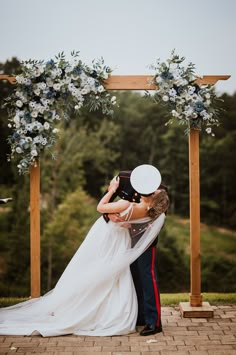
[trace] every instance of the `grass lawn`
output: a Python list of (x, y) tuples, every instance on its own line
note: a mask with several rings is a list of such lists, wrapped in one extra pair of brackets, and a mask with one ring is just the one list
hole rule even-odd
[[(201, 245), (201, 255), (207, 256), (208, 255), (217, 255), (217, 256), (233, 260), (235, 260), (236, 252), (236, 232), (217, 227), (211, 226), (201, 223), (200, 229)], [(180, 247), (185, 247), (185, 251), (189, 256), (190, 250), (189, 246), (190, 244), (190, 233), (189, 220), (173, 215), (168, 215), (166, 222), (165, 227), (168, 233), (173, 236), (178, 236), (176, 240)]]
[[(236, 293), (202, 293), (203, 299), (203, 301), (208, 301), (211, 305), (230, 304), (236, 304)], [(162, 306), (176, 306), (181, 302), (185, 302), (189, 301), (189, 294), (187, 293), (174, 293), (172, 294), (168, 293), (164, 293), (162, 294), (161, 295), (161, 302)], [(28, 299), (29, 298), (0, 298), (0, 307), (4, 307), (16, 304), (17, 303), (22, 302)]]
[[(208, 302), (212, 305), (227, 304), (236, 304), (236, 293), (202, 293), (203, 299), (204, 302)], [(174, 293), (172, 294), (168, 293), (164, 293), (162, 294), (161, 295), (161, 302), (162, 306), (166, 305), (178, 305), (180, 301), (181, 302), (188, 302), (189, 300), (189, 294), (187, 293)]]

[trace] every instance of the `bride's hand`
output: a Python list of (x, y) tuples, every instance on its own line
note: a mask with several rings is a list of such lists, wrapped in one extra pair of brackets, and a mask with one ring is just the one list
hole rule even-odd
[(120, 180), (118, 176), (115, 176), (110, 182), (110, 184), (108, 190), (108, 191), (112, 190), (113, 192), (114, 193), (115, 193), (119, 185)]

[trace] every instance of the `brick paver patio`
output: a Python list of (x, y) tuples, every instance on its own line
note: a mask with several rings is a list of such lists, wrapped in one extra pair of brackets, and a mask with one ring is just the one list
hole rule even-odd
[(127, 336), (101, 337), (94, 337), (76, 336), (72, 335), (66, 336), (46, 338), (39, 336), (28, 337), (18, 336), (0, 336), (0, 354), (14, 354), (29, 355), (33, 354), (62, 355), (101, 355), (162, 355), (236, 355), (236, 305), (221, 306), (214, 307), (214, 318), (207, 319), (197, 318), (181, 318), (178, 307), (162, 307), (162, 313), (163, 333), (147, 337), (141, 337), (138, 332)]

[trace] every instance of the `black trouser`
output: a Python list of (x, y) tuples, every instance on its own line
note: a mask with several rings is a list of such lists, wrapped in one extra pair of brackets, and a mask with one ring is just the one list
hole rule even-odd
[(159, 327), (161, 324), (161, 309), (159, 289), (155, 261), (156, 254), (156, 250), (155, 246), (152, 246), (143, 253), (131, 266), (131, 270), (134, 282), (138, 300), (138, 315), (137, 324), (146, 324), (155, 325)]

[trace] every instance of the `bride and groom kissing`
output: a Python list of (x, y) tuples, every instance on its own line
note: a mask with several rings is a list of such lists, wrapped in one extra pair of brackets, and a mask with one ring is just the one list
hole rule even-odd
[[(155, 265), (155, 247), (158, 235), (165, 222), (165, 213), (168, 208), (169, 200), (165, 188), (161, 183), (161, 176), (158, 170), (151, 165), (143, 164), (131, 171), (121, 172), (111, 180), (107, 193), (102, 197), (98, 204), (97, 209), (102, 215), (94, 224), (89, 231), (85, 239), (67, 266), (54, 289), (43, 296), (9, 307), (0, 309), (0, 335), (28, 335), (57, 336), (71, 334), (93, 336), (107, 336), (128, 334), (136, 331), (136, 325), (145, 325), (140, 334), (144, 336), (154, 334), (162, 331), (161, 320), (160, 300)], [(117, 196), (121, 198), (114, 201)]]

